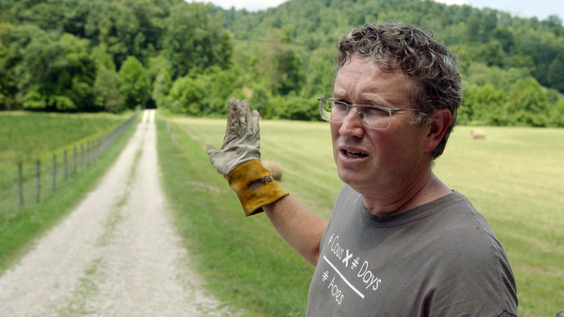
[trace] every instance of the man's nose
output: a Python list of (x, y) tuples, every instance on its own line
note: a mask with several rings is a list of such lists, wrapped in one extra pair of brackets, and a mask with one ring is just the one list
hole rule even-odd
[(354, 107), (355, 108), (351, 107), (346, 115), (344, 120), (341, 125), (339, 131), (340, 134), (346, 136), (355, 136), (361, 138), (364, 133), (364, 128), (361, 122), (360, 117), (358, 113), (358, 108)]

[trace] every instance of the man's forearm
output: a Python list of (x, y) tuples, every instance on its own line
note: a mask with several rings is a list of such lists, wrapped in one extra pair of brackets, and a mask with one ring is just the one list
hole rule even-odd
[(275, 228), (282, 238), (301, 256), (312, 265), (316, 266), (319, 256), (319, 251), (321, 239), (328, 224), (328, 222), (316, 214), (310, 211), (289, 196), (286, 196), (274, 203), (264, 206), (264, 210)]

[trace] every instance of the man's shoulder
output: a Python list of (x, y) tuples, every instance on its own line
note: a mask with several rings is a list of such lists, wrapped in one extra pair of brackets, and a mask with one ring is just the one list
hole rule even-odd
[(466, 246), (474, 251), (478, 251), (481, 246), (486, 250), (493, 248), (501, 247), (490, 225), (486, 219), (472, 204), (465, 196), (457, 192), (453, 192), (449, 197), (445, 197), (444, 201), (436, 206), (436, 213), (433, 220), (437, 226), (437, 233), (443, 236), (438, 237), (444, 244), (456, 249)]

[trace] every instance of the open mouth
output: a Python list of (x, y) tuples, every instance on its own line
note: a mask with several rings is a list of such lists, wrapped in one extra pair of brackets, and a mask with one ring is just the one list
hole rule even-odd
[(353, 151), (342, 150), (342, 153), (346, 156), (352, 158), (360, 158), (367, 157), (368, 155), (364, 153), (360, 152), (351, 152)]

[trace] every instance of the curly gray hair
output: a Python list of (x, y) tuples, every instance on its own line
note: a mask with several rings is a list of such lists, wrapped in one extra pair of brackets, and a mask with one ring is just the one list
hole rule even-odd
[(446, 145), (449, 135), (456, 123), (457, 110), (462, 100), (462, 88), (461, 77), (458, 69), (455, 55), (435, 39), (430, 31), (425, 31), (412, 25), (401, 23), (374, 23), (355, 29), (340, 39), (338, 43), (338, 54), (335, 64), (337, 74), (339, 70), (353, 55), (363, 58), (370, 58), (377, 63), (382, 71), (391, 71), (398, 66), (406, 76), (412, 79), (412, 84), (409, 88), (411, 99), (414, 107), (422, 109), (416, 116), (415, 121), (422, 125), (426, 123), (429, 115), (439, 108), (447, 108), (451, 111), (453, 119), (440, 143), (432, 153), (432, 159), (436, 158), (442, 154)]

